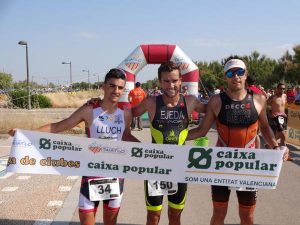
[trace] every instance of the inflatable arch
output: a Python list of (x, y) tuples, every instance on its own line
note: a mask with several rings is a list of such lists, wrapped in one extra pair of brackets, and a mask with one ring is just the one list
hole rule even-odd
[(135, 81), (135, 77), (142, 68), (149, 64), (160, 64), (167, 61), (172, 61), (179, 65), (181, 70), (182, 78), (182, 86), (187, 86), (189, 94), (193, 95), (198, 96), (198, 89), (199, 71), (197, 66), (193, 63), (191, 59), (187, 57), (183, 51), (176, 45), (154, 44), (150, 45), (141, 45), (136, 48), (124, 61), (122, 61), (118, 67), (119, 68), (125, 71), (127, 78), (124, 95), (121, 98), (119, 103), (121, 107), (125, 106), (130, 107), (130, 105), (128, 102), (128, 92), (134, 88)]

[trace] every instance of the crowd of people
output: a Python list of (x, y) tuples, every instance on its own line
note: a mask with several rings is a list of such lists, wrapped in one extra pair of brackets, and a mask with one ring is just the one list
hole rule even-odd
[[(220, 90), (209, 96), (208, 92), (199, 90), (199, 98), (188, 94), (188, 89), (182, 85), (180, 67), (174, 62), (163, 62), (158, 69), (158, 79), (160, 90), (156, 87), (146, 96), (139, 82), (135, 83), (135, 88), (129, 95), (129, 101), (132, 105), (132, 109), (122, 109), (118, 108), (118, 102), (125, 90), (126, 74), (120, 69), (112, 69), (106, 74), (103, 86), (104, 96), (102, 100), (93, 101), (82, 106), (68, 118), (59, 122), (45, 125), (35, 130), (56, 133), (71, 128), (84, 120), (90, 138), (110, 139), (114, 141), (125, 141), (140, 142), (131, 134), (133, 119), (137, 122), (138, 129), (142, 129), (141, 124), (137, 119), (147, 112), (149, 116), (151, 138), (153, 143), (164, 144), (184, 145), (185, 141), (205, 136), (211, 127), (212, 123), (216, 123), (218, 135), (217, 146), (241, 148), (261, 148), (254, 140), (260, 130), (265, 141), (269, 148), (280, 149), (280, 145), (286, 146), (282, 128), (285, 122), (282, 124), (281, 117), (287, 118), (284, 112), (287, 98), (283, 91), (286, 85), (279, 83), (274, 95), (269, 97), (260, 87), (254, 87), (255, 83), (246, 85), (250, 78), (245, 64), (240, 58), (229, 58), (224, 67), (224, 79), (228, 88)], [(88, 188), (88, 180), (101, 179), (100, 177), (83, 177), (79, 198), (79, 214), (81, 225), (94, 225), (96, 213), (100, 201), (90, 201)], [(213, 207), (211, 225), (223, 224), (226, 216), (231, 189), (226, 186), (211, 186)], [(170, 225), (181, 225), (181, 214), (185, 206), (187, 190), (187, 183), (177, 183), (178, 189), (176, 193), (168, 196), (168, 216)], [(254, 223), (254, 212), (257, 200), (257, 191), (237, 190), (239, 205), (239, 214), (242, 225), (250, 225)], [(162, 208), (163, 195), (149, 196), (150, 181), (146, 180), (144, 186), (147, 212), (146, 225), (159, 225)], [(118, 179), (121, 195), (117, 198), (103, 200), (103, 217), (104, 225), (113, 225), (117, 223), (117, 218), (124, 190), (124, 184), (123, 179)], [(193, 111), (204, 114), (204, 118), (198, 127), (189, 130), (190, 117)], [(271, 108), (271, 117), (276, 123), (273, 128), (275, 135), (270, 128), (266, 113), (267, 97)], [(226, 104), (232, 104), (240, 106), (247, 105), (252, 107), (238, 107), (244, 110), (224, 109)], [(169, 113), (175, 116), (180, 115), (170, 122), (170, 118), (161, 117)], [(100, 134), (96, 132), (98, 127), (106, 127), (106, 132)], [(110, 128), (117, 127), (120, 132), (112, 134)], [(99, 115), (106, 116), (111, 120), (98, 120)], [(113, 118), (118, 118), (118, 123), (114, 123)], [(9, 134), (14, 135), (15, 128)], [(229, 136), (229, 130), (235, 135)], [(276, 138), (280, 138), (279, 144)]]

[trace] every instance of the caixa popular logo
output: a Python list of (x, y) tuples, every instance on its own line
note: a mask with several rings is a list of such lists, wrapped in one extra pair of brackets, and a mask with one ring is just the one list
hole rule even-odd
[(211, 165), (212, 157), (211, 155), (212, 149), (207, 149), (207, 150), (203, 148), (193, 148), (189, 150), (189, 155), (188, 159), (189, 163), (187, 166), (188, 168), (192, 168), (193, 167), (197, 169), (208, 169)]
[(39, 148), (42, 149), (47, 149), (47, 150), (51, 148), (51, 139), (41, 138), (40, 139), (39, 144)]
[(26, 140), (14, 139), (12, 145), (15, 147), (20, 147), (27, 148), (35, 145), (34, 144), (34, 143), (28, 140)]
[(131, 157), (144, 158), (161, 159), (172, 159), (174, 156), (175, 155), (167, 154), (162, 150), (152, 149), (146, 149), (135, 147), (134, 146), (131, 150)]
[(77, 144), (75, 145), (69, 141), (61, 140), (53, 140), (45, 138), (40, 138), (39, 144), (39, 148), (49, 150), (49, 149), (65, 151), (82, 151), (82, 147)]

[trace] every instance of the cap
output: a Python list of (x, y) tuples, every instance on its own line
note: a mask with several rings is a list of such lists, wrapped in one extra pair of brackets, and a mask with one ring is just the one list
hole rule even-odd
[(232, 68), (239, 68), (246, 69), (246, 65), (245, 64), (242, 60), (238, 59), (232, 59), (230, 60), (225, 64), (224, 68), (224, 72), (226, 72)]

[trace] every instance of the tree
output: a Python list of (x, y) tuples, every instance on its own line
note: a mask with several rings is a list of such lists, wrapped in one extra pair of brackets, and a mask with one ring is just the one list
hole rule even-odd
[(263, 86), (267, 88), (271, 88), (272, 83), (270, 83), (271, 77), (277, 65), (277, 64), (276, 60), (272, 59), (269, 58), (264, 55), (260, 55), (260, 53), (256, 51), (253, 51), (250, 56), (243, 56), (242, 58), (246, 61), (248, 72), (248, 74), (255, 76), (257, 80), (257, 84), (261, 84)]
[(12, 76), (11, 74), (7, 74), (2, 72), (0, 72), (0, 89), (5, 90), (11, 89), (13, 85), (13, 81)]

